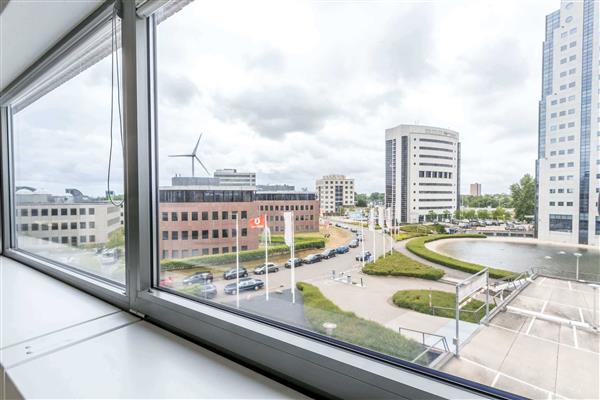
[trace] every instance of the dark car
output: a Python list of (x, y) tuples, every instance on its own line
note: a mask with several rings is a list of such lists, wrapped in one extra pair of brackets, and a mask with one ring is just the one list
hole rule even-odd
[(253, 278), (248, 278), (240, 281), (238, 284), (234, 283), (229, 284), (224, 287), (224, 292), (227, 294), (235, 294), (239, 291), (258, 290), (264, 287), (264, 283), (262, 280)]
[(372, 257), (371, 253), (369, 251), (365, 251), (365, 252), (360, 254), (356, 256), (356, 260), (359, 261), (367, 261)]
[(353, 248), (354, 248), (358, 247), (359, 243), (358, 245), (358, 240), (354, 239), (349, 242), (348, 247)]
[(207, 271), (203, 272), (197, 272), (183, 279), (183, 281), (182, 281), (184, 285), (190, 285), (196, 283), (211, 283), (213, 280), (213, 276), (211, 272), (205, 272)]
[(347, 246), (340, 246), (336, 248), (335, 251), (338, 254), (343, 254), (349, 252), (349, 247)]
[[(223, 276), (225, 280), (235, 279), (237, 276), (237, 268), (233, 268), (229, 270), (225, 272), (224, 272)], [(239, 269), (239, 278), (243, 278), (248, 276), (248, 272), (245, 268), (240, 266)]]
[(357, 233), (359, 231), (355, 228), (351, 228), (350, 231), (354, 233)]
[(289, 259), (285, 264), (285, 268), (291, 268), (292, 264), (296, 267), (303, 265), (303, 260), (299, 258)]
[(253, 272), (258, 275), (265, 274), (268, 268), (268, 272), (271, 273), (278, 272), (279, 270), (279, 266), (273, 263), (267, 263), (266, 265), (262, 264), (256, 267)]
[(217, 294), (217, 289), (215, 285), (211, 283), (200, 283), (195, 291), (194, 289), (193, 295), (197, 297), (208, 299), (210, 299), (214, 298)]
[(303, 264), (312, 264), (318, 262), (319, 262), (323, 259), (322, 258), (320, 254), (311, 254), (307, 256), (302, 260)]
[(336, 256), (336, 249), (327, 249), (320, 254), (322, 259), (328, 259)]

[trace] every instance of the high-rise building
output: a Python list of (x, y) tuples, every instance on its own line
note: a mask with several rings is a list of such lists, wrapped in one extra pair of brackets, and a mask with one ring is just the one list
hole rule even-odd
[(330, 215), (338, 213), (341, 208), (352, 207), (355, 205), (355, 193), (354, 178), (347, 178), (343, 175), (326, 175), (316, 181), (316, 189), (317, 197), (320, 201), (321, 215)]
[(452, 213), (459, 207), (460, 169), (460, 145), (458, 133), (448, 129), (416, 125), (400, 125), (385, 131), (386, 148), (385, 159), (386, 166), (385, 175), (385, 206), (392, 208), (393, 217), (397, 223), (413, 223), (424, 221), (432, 211), (439, 215), (446, 213)]
[(591, 0), (578, 1), (562, 1), (560, 9), (546, 16), (546, 31), (543, 46), (542, 95), (539, 106), (538, 157), (536, 164), (537, 187), (536, 192), (536, 233), (538, 238), (557, 242), (599, 245), (600, 223), (598, 208), (599, 184), (600, 180), (598, 104), (598, 76), (600, 11), (598, 2)]
[(470, 185), (470, 195), (473, 196), (481, 196), (481, 184), (479, 183), (473, 183), (471, 184)]

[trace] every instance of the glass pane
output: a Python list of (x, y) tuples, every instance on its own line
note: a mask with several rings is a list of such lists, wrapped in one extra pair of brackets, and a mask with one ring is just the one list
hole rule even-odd
[[(159, 215), (157, 286), (195, 299), (230, 307), (500, 389), (535, 398), (598, 398), (598, 348), (594, 328), (592, 282), (600, 282), (597, 219), (598, 180), (593, 166), (598, 164), (598, 100), (595, 86), (582, 91), (576, 77), (585, 61), (590, 86), (600, 63), (580, 55), (586, 42), (588, 57), (597, 44), (598, 2), (479, 2), (474, 0), (449, 2), (195, 1), (178, 10), (166, 9), (157, 26), (157, 86)], [(592, 126), (578, 127), (582, 119)]]
[[(125, 284), (125, 247), (123, 193), (123, 162), (117, 102), (116, 69), (115, 71), (112, 156), (110, 171), (110, 187), (112, 202), (108, 196), (107, 175), (108, 177), (111, 126), (111, 47), (110, 24), (103, 28), (80, 49), (87, 56), (96, 52), (98, 60), (78, 69), (62, 84), (53, 84), (50, 80), (62, 80), (55, 77), (63, 71), (50, 71), (39, 86), (49, 85), (53, 89), (18, 111), (13, 116), (16, 248), (119, 284)], [(66, 70), (74, 65), (60, 66)], [(119, 68), (121, 62), (119, 50)]]

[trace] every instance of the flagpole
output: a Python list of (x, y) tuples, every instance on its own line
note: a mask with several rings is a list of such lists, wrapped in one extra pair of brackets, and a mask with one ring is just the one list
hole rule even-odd
[(265, 214), (264, 234), (265, 256), (265, 270), (266, 280), (265, 278), (266, 284), (266, 299), (268, 302), (269, 298), (269, 286), (268, 265), (268, 235), (267, 218)]
[(362, 254), (361, 258), (362, 260), (362, 268), (364, 271), (365, 263), (365, 254), (364, 243), (365, 239), (364, 234), (364, 225), (362, 221), (361, 222), (361, 235), (362, 241), (361, 239)]
[(381, 227), (382, 235), (382, 247), (383, 257), (384, 259), (386, 255), (385, 246), (385, 236), (384, 229), (385, 228)]
[(236, 216), (236, 306), (238, 309), (240, 305), (239, 300), (239, 217), (237, 213)]

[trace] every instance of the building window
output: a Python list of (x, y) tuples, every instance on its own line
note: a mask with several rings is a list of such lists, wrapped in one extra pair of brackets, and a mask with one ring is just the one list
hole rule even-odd
[(209, 213), (207, 212), (202, 212), (202, 219), (203, 221), (207, 221), (209, 219), (208, 216), (209, 218)]
[(161, 215), (161, 220), (164, 222), (168, 221), (168, 212), (162, 212)]
[(191, 220), (194, 221), (198, 221), (198, 212), (191, 212)]
[(214, 239), (218, 239), (219, 237), (219, 230), (217, 229), (213, 229), (212, 232), (212, 238)]
[(554, 214), (549, 214), (549, 227), (550, 231), (563, 232), (572, 232), (572, 215)]
[(209, 239), (209, 231), (207, 230), (202, 230), (202, 239)]
[(213, 211), (212, 214), (212, 220), (218, 220), (219, 216), (219, 215), (218, 211)]
[(168, 240), (169, 238), (169, 232), (167, 231), (162, 231), (162, 240)]
[(181, 234), (181, 240), (188, 240), (188, 231), (182, 231)]
[(192, 240), (198, 240), (198, 231), (192, 231)]
[(178, 213), (176, 212), (171, 212), (171, 221), (178, 221)]
[(178, 231), (172, 231), (171, 234), (171, 240), (176, 241), (174, 240), (178, 240)]
[(181, 212), (181, 220), (184, 221), (188, 221), (188, 213), (186, 212)]

